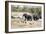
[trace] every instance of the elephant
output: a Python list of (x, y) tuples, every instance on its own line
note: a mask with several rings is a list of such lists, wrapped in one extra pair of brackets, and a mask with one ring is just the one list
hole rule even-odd
[(41, 18), (41, 16), (37, 15), (33, 15), (33, 20), (35, 20), (35, 21)]
[(23, 14), (23, 16), (26, 18), (24, 19), (28, 21), (31, 20), (32, 22), (32, 16), (27, 14)]

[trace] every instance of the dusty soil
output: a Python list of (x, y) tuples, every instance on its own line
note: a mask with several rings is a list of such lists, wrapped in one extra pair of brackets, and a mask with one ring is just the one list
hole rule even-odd
[[(37, 28), (41, 27), (42, 19), (41, 19), (37, 21), (31, 20), (33, 21), (25, 21), (22, 19), (17, 19), (19, 18), (15, 19), (17, 18), (11, 20), (11, 28), (15, 29), (16, 28)], [(18, 16), (19, 15), (20, 16), (24, 14), (26, 12), (12, 12), (12, 16)], [(31, 15), (31, 14), (30, 13), (30, 15)]]
[(41, 19), (37, 21), (31, 20), (33, 21), (25, 21), (18, 19), (12, 19), (11, 22), (11, 27), (12, 29), (19, 28), (36, 28), (41, 27), (41, 23), (42, 23)]

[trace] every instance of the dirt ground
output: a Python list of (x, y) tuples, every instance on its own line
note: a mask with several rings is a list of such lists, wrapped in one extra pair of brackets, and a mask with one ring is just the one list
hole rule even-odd
[[(32, 20), (33, 21), (25, 21), (22, 19), (14, 18), (16, 19), (11, 19), (11, 27), (12, 29), (19, 28), (37, 28), (41, 27), (42, 19), (40, 19), (36, 21)], [(26, 12), (12, 12), (12, 16), (17, 16), (15, 15), (19, 16), (18, 15), (20, 16), (24, 14)], [(30, 13), (30, 15), (31, 15), (31, 14)]]
[(41, 23), (42, 23), (41, 19), (37, 21), (31, 20), (33, 21), (25, 21), (18, 19), (12, 19), (11, 22), (11, 27), (12, 29), (19, 28), (37, 28), (41, 27)]

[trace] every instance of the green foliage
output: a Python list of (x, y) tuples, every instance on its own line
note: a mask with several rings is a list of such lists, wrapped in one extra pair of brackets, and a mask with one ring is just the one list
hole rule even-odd
[(17, 12), (28, 12), (36, 14), (41, 14), (41, 7), (33, 8), (24, 6), (22, 7), (18, 6), (16, 7), (12, 7), (12, 10), (10, 11)]

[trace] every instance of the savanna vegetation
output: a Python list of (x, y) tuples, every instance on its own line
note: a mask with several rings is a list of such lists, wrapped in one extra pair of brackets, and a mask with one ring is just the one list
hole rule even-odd
[(20, 7), (19, 5), (17, 6), (12, 6), (12, 11), (15, 12), (27, 12), (35, 14), (39, 14), (40, 16), (41, 12), (41, 7), (40, 6), (36, 7), (38, 6), (29, 7), (31, 6), (26, 6)]

